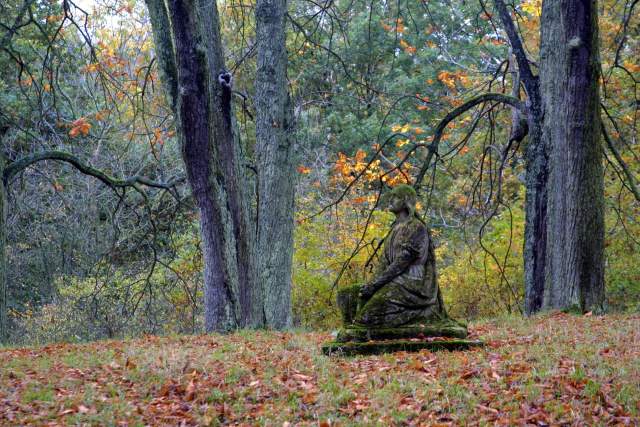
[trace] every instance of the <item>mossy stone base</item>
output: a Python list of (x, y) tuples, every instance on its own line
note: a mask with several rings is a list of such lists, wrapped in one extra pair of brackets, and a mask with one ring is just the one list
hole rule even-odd
[(355, 325), (351, 325), (339, 331), (336, 342), (363, 342), (373, 340), (399, 339), (429, 337), (448, 337), (464, 339), (468, 334), (467, 327), (453, 320), (444, 320), (446, 321), (431, 322), (423, 324), (415, 324), (398, 327), (382, 328), (367, 328)]
[(474, 347), (479, 347), (484, 345), (483, 341), (474, 340), (455, 339), (451, 340), (427, 341), (392, 340), (388, 341), (354, 342), (333, 342), (325, 344), (322, 348), (322, 353), (329, 356), (340, 356), (372, 355), (388, 353), (401, 351), (414, 352), (425, 349), (431, 351), (448, 350), (452, 351), (457, 350), (465, 350)]

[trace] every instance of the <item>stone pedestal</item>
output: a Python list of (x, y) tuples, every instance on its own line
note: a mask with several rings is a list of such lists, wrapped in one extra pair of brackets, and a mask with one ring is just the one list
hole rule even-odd
[(418, 351), (423, 349), (434, 350), (461, 350), (484, 345), (481, 341), (466, 339), (468, 333), (466, 325), (449, 318), (422, 322), (394, 327), (367, 327), (353, 323), (361, 303), (358, 295), (360, 286), (356, 285), (340, 289), (337, 294), (337, 304), (341, 312), (344, 326), (339, 332), (335, 342), (328, 343), (321, 348), (325, 355), (340, 355), (349, 356), (361, 354), (366, 355), (400, 351)]

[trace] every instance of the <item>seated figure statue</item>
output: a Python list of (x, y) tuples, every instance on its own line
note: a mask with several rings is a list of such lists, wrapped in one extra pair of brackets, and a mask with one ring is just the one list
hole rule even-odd
[(463, 338), (467, 336), (467, 328), (448, 317), (436, 277), (435, 257), (433, 244), (428, 228), (415, 212), (416, 198), (416, 191), (410, 185), (400, 185), (393, 188), (386, 197), (388, 208), (396, 217), (391, 230), (385, 240), (381, 260), (374, 278), (367, 284), (354, 286), (341, 290), (338, 294), (338, 304), (343, 314), (345, 328), (339, 332), (337, 340), (341, 342), (377, 339), (409, 338), (423, 336), (445, 336)]

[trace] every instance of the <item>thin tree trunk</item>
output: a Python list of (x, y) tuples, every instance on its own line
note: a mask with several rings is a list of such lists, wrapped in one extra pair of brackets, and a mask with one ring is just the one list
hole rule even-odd
[(285, 43), (285, 16), (287, 9), (287, 0), (257, 0), (256, 7), (257, 68), (255, 85), (256, 99), (256, 153), (258, 169), (258, 193), (257, 246), (256, 250), (258, 282), (264, 295), (255, 294), (255, 299), (263, 299), (263, 313), (254, 313), (254, 316), (264, 316), (266, 326), (278, 329), (287, 328), (291, 323), (291, 273), (293, 249), (293, 221), (295, 180), (294, 175), (294, 131), (292, 108), (287, 89), (287, 55)]
[(547, 206), (548, 164), (547, 153), (542, 140), (542, 115), (539, 103), (532, 103), (530, 109), (528, 143), (526, 150), (526, 174), (525, 185), (526, 189), (525, 206), (524, 267), (525, 299), (525, 313), (529, 315), (537, 312), (541, 309), (543, 300), (547, 255)]
[(573, 0), (551, 1), (543, 1), (541, 35), (541, 93), (544, 107), (543, 140), (549, 152), (549, 181), (547, 245), (547, 270), (542, 307), (546, 309), (561, 309), (602, 310), (604, 302), (604, 226), (603, 175), (601, 151), (598, 78), (599, 74), (597, 21), (597, 0)]
[(5, 161), (4, 157), (0, 152), (0, 343), (6, 343), (8, 338), (7, 312), (8, 300), (8, 292), (6, 280), (6, 237), (7, 202), (4, 179), (3, 180)]
[(548, 186), (548, 153), (547, 148), (543, 142), (543, 130), (542, 126), (544, 114), (539, 77), (533, 74), (527, 55), (510, 13), (503, 0), (494, 0), (496, 10), (510, 41), (513, 53), (518, 65), (518, 73), (527, 93), (528, 125), (528, 137), (525, 155), (526, 161), (526, 176), (525, 185), (526, 189), (525, 208), (525, 231), (523, 252), (524, 264), (525, 305), (525, 313), (529, 315), (540, 310), (542, 305), (547, 264), (547, 220)]

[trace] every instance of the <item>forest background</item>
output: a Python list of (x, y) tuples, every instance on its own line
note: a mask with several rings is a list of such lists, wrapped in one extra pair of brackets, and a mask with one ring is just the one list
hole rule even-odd
[[(13, 160), (49, 148), (63, 149), (113, 177), (145, 176), (170, 185), (158, 187), (111, 187), (63, 162), (40, 162), (12, 177), (7, 194), (7, 297), (9, 340), (18, 344), (137, 336), (143, 334), (195, 333), (203, 330), (202, 256), (196, 209), (186, 182), (171, 111), (161, 85), (146, 5), (133, 1), (100, 1), (91, 4), (3, 1), (0, 23), (10, 29), (26, 9), (30, 23), (5, 34), (0, 46), (0, 135), (6, 157)], [(440, 119), (474, 95), (487, 92), (513, 93), (515, 68), (506, 36), (483, 1), (401, 1), (391, 4), (353, 1), (292, 2), (287, 16), (288, 82), (296, 123), (297, 196), (292, 298), (293, 324), (307, 328), (333, 328), (339, 323), (334, 298), (338, 287), (366, 281), (371, 275), (377, 249), (392, 219), (390, 215), (376, 209), (380, 186), (406, 182), (421, 168), (421, 158), (412, 147), (428, 144)], [(440, 155), (418, 205), (436, 240), (440, 284), (451, 315), (467, 320), (523, 311), (524, 161), (527, 140), (512, 139), (513, 109), (497, 103), (486, 103), (451, 122), (442, 137)], [(635, 186), (640, 168), (637, 138), (640, 21), (634, 1), (599, 1), (602, 122), (613, 142), (604, 149), (606, 221), (605, 257), (608, 310), (637, 311), (640, 307), (640, 269), (638, 265), (640, 204)], [(250, 152), (255, 143), (254, 73), (256, 57), (253, 3), (233, 1), (219, 4), (222, 38), (234, 88), (233, 103), (241, 141)], [(513, 3), (514, 18), (533, 64), (537, 62), (540, 27), (540, 1), (528, 0)]]

